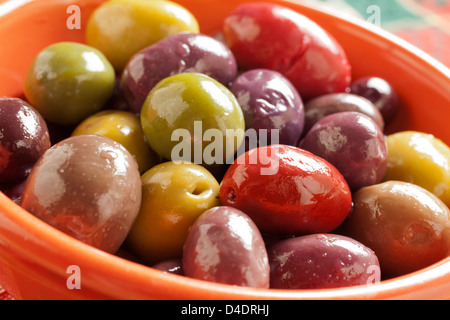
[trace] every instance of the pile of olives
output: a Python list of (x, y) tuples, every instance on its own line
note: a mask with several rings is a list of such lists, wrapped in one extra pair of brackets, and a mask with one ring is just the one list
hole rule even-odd
[(135, 261), (169, 273), (233, 285), (263, 288), (300, 289), (331, 288), (371, 284), (423, 268), (446, 257), (450, 249), (450, 148), (437, 138), (422, 132), (408, 131), (385, 135), (385, 129), (396, 115), (401, 105), (395, 90), (386, 80), (375, 76), (359, 79), (351, 79), (351, 66), (341, 45), (324, 29), (308, 18), (285, 7), (262, 2), (244, 3), (228, 14), (219, 35), (203, 35), (194, 16), (178, 4), (169, 1), (109, 0), (98, 7), (90, 17), (86, 27), (86, 43), (56, 42), (39, 52), (29, 68), (24, 87), (24, 98), (4, 97), (0, 99), (0, 184), (4, 193), (33, 215), (77, 239), (107, 252), (120, 255), (124, 252)]

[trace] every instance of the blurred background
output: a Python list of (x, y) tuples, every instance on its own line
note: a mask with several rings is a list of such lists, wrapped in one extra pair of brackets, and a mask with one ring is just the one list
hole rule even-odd
[(448, 67), (450, 67), (450, 0), (303, 0), (309, 2), (315, 2), (340, 11), (344, 11), (365, 20), (393, 33), (403, 39), (413, 44), (429, 54), (441, 62)]

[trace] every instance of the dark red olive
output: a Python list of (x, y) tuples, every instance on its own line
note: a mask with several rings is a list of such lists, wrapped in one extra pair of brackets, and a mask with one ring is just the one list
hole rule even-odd
[(246, 214), (239, 210), (228, 206), (218, 206), (208, 210), (198, 217), (190, 229), (184, 247), (182, 260), (185, 275), (193, 278), (234, 285), (261, 288), (269, 288), (269, 265), (265, 245), (259, 230), (254, 223)]
[(268, 247), (269, 262), (271, 269), (271, 288), (286, 289), (320, 289), (346, 287), (358, 285), (364, 285), (379, 282), (381, 278), (381, 272), (378, 259), (373, 250), (353, 239), (345, 236), (333, 234), (313, 234), (288, 239), (280, 241)]
[(0, 98), (0, 184), (14, 183), (26, 178), (34, 164), (40, 157), (50, 146), (50, 140), (48, 128), (42, 116), (30, 105), (26, 102), (18, 98)]
[(399, 108), (399, 99), (395, 90), (391, 84), (384, 79), (379, 77), (364, 77), (354, 81), (350, 86), (349, 92), (363, 97), (372, 102), (380, 111), (383, 117), (385, 124), (387, 125), (391, 122), (398, 112)]

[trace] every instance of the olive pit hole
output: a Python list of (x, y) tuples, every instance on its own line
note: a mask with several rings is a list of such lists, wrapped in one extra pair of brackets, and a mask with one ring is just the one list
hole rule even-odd
[(231, 187), (229, 187), (226, 193), (226, 198), (230, 204), (232, 204), (236, 203), (237, 197), (235, 189)]
[(208, 183), (206, 183), (198, 182), (193, 188), (190, 193), (194, 196), (201, 196), (208, 192), (210, 189)]

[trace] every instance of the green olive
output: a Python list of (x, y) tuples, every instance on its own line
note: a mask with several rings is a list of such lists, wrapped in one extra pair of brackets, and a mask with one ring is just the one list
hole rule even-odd
[(210, 77), (200, 73), (183, 73), (168, 77), (159, 82), (150, 92), (141, 109), (141, 123), (148, 142), (153, 150), (157, 152), (161, 157), (172, 160), (182, 160), (204, 165), (211, 165), (224, 164), (236, 153), (244, 138), (245, 123), (242, 110), (234, 95), (226, 87)]
[(29, 68), (25, 82), (24, 91), (27, 99), (39, 112), (45, 119), (57, 124), (68, 125), (75, 125), (88, 116), (100, 110), (106, 103), (112, 94), (114, 88), (115, 74), (113, 67), (101, 52), (94, 48), (80, 43), (70, 42), (59, 42), (43, 49), (35, 58)]
[(190, 163), (165, 162), (155, 166), (142, 175), (142, 202), (140, 211), (126, 240), (127, 245), (134, 254), (150, 265), (166, 260), (176, 258), (181, 258), (182, 250), (189, 228), (200, 214), (209, 209), (218, 205), (219, 184), (211, 174), (202, 166)]
[(199, 33), (199, 27), (198, 23), (193, 15), (183, 7), (178, 4), (169, 1), (155, 0), (111, 0), (105, 2), (97, 8), (89, 18), (86, 29), (86, 43), (101, 50), (111, 62), (118, 73), (123, 69), (130, 58), (140, 50), (166, 37), (182, 32), (186, 32)]
[(96, 134), (105, 136), (121, 144), (131, 153), (138, 163), (140, 173), (142, 173), (159, 163), (159, 158), (155, 152), (151, 150), (145, 139), (140, 123), (139, 117), (133, 113), (125, 111), (113, 110), (103, 110), (87, 118), (78, 125), (73, 132), (72, 136), (84, 134)]

